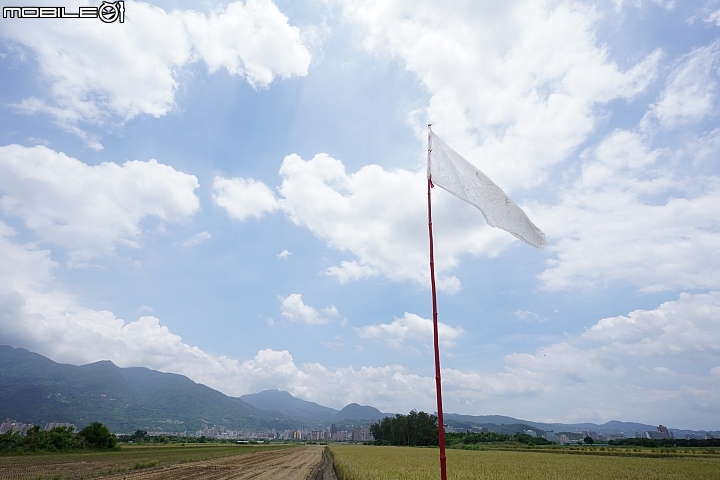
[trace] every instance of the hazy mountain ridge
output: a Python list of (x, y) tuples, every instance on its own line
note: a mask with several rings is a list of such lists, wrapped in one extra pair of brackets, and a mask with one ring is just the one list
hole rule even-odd
[[(593, 431), (606, 434), (623, 434), (630, 436), (647, 431), (656, 431), (657, 425), (651, 425), (632, 422), (625, 422), (614, 420), (601, 424), (589, 423), (589, 422), (569, 424), (561, 423), (548, 423), (536, 422), (504, 416), (493, 415), (479, 416), (445, 413), (444, 418), (445, 423), (457, 427), (461, 427), (465, 424), (487, 427), (491, 430), (506, 433), (503, 428), (489, 428), (514, 425), (530, 427), (535, 430), (559, 432), (570, 432)], [(668, 427), (669, 430), (677, 434), (707, 432), (705, 431), (695, 431)]]
[(281, 390), (272, 389), (256, 393), (243, 395), (239, 399), (259, 409), (276, 411), (292, 417), (328, 418), (338, 413), (338, 410), (328, 407), (322, 406), (316, 403), (296, 398), (289, 393)]
[(364, 421), (379, 420), (388, 416), (393, 416), (395, 414), (383, 413), (374, 407), (370, 406), (363, 406), (356, 403), (351, 403), (335, 414), (333, 420), (340, 422), (344, 420), (357, 420)]
[(11, 418), (19, 421), (44, 425), (51, 421), (68, 421), (81, 427), (97, 420), (106, 424), (114, 431), (132, 431), (143, 428), (193, 432), (205, 425), (224, 425), (229, 428), (292, 428), (296, 421), (283, 415), (258, 409), (237, 398), (230, 397), (181, 375), (160, 372), (141, 367), (121, 368), (108, 361), (102, 361), (82, 366), (60, 364), (24, 349), (0, 346), (0, 419)]
[[(381, 412), (374, 407), (352, 403), (339, 410), (297, 398), (285, 391), (268, 390), (235, 398), (193, 381), (182, 375), (160, 372), (142, 367), (119, 368), (108, 360), (80, 366), (57, 363), (43, 356), (21, 348), (0, 345), (0, 421), (6, 418), (43, 425), (51, 421), (67, 421), (82, 427), (96, 420), (104, 423), (116, 432), (128, 432), (144, 428), (193, 433), (204, 425), (222, 425), (231, 429), (294, 429), (301, 425), (322, 428), (334, 423), (340, 426), (361, 422), (376, 421), (395, 414)], [(610, 421), (604, 424), (582, 423), (571, 424), (535, 422), (497, 415), (474, 416), (449, 413), (445, 415), (445, 424), (457, 427), (487, 426), (490, 430), (510, 434), (529, 428), (546, 431), (564, 432), (593, 431), (600, 433), (622, 433), (632, 436), (637, 432), (654, 431), (657, 426), (630, 422)], [(677, 433), (694, 432), (667, 427)]]

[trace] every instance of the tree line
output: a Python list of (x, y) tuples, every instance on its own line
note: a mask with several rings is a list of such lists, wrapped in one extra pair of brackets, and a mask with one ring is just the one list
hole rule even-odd
[(659, 439), (637, 438), (623, 438), (625, 439), (610, 440), (607, 444), (615, 446), (636, 446), (652, 448), (685, 447), (694, 447), (698, 448), (705, 447), (720, 447), (720, 438), (702, 439), (679, 439), (671, 438)]
[(70, 427), (56, 427), (48, 431), (43, 431), (38, 424), (27, 430), (24, 436), (13, 430), (0, 434), (0, 453), (64, 452), (87, 449), (98, 450), (108, 450), (115, 449), (117, 445), (117, 439), (106, 426), (99, 422), (93, 422), (75, 435)]
[(553, 443), (543, 438), (532, 436), (528, 434), (518, 432), (513, 435), (508, 435), (495, 432), (468, 432), (466, 433), (450, 433), (446, 434), (446, 446), (452, 446), (462, 444), (466, 445), (473, 444), (517, 443), (527, 445), (549, 445)]
[(412, 410), (408, 415), (398, 414), (394, 417), (386, 417), (381, 421), (372, 425), (370, 430), (375, 440), (375, 444), (387, 445), (410, 446), (437, 446), (439, 443), (438, 436), (437, 417), (423, 412), (419, 412)]
[[(143, 430), (136, 430), (133, 434), (118, 435), (118, 441), (122, 443), (149, 444), (189, 443), (234, 443), (236, 440), (228, 439), (217, 439), (210, 437), (202, 436), (198, 437), (192, 436), (188, 437), (180, 434), (175, 435), (171, 434), (149, 435), (147, 431)], [(258, 443), (256, 440), (252, 440), (248, 443)]]
[[(382, 445), (411, 446), (435, 446), (439, 444), (437, 416), (413, 410), (407, 415), (397, 414), (393, 417), (386, 417), (381, 421), (372, 425), (370, 430), (373, 435), (375, 444)], [(452, 446), (462, 444), (495, 443), (517, 443), (529, 445), (547, 445), (551, 443), (547, 440), (522, 433), (517, 433), (512, 436), (494, 432), (470, 433), (445, 433), (446, 446)]]

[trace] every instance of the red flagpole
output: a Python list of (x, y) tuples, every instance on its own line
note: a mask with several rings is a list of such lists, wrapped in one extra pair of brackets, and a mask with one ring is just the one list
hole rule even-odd
[[(431, 178), (428, 178), (428, 218), (429, 234), (430, 256), (430, 266), (433, 314), (434, 352), (435, 359), (436, 386), (438, 417), (438, 431), (439, 437), (440, 459), (441, 480), (447, 480), (446, 469), (446, 462), (443, 413), (442, 406), (441, 381), (440, 362), (438, 332), (437, 307), (434, 266), (433, 241), (431, 206), (431, 189), (433, 186)], [(431, 146), (430, 139), (430, 125), (428, 125), (428, 169), (430, 165)]]

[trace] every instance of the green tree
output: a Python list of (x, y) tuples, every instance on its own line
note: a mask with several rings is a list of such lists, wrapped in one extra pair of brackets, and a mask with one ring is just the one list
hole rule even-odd
[(103, 450), (116, 448), (117, 440), (116, 436), (112, 434), (106, 426), (99, 422), (94, 422), (84, 428), (78, 433), (78, 437), (81, 437), (89, 448)]
[(46, 432), (47, 438), (45, 450), (56, 451), (65, 451), (80, 448), (82, 448), (82, 441), (73, 435), (73, 428), (60, 426), (52, 429), (48, 432)]
[(19, 433), (12, 430), (10, 430), (0, 435), (0, 452), (4, 453), (17, 451), (23, 449), (23, 440)]
[(148, 441), (149, 439), (148, 432), (143, 430), (136, 430), (136, 432), (130, 436), (130, 439), (135, 442), (141, 442)]
[(593, 438), (589, 436), (586, 436), (583, 440), (585, 444), (592, 445), (594, 442)]
[(419, 446), (438, 445), (438, 436), (437, 417), (423, 412), (419, 412), (412, 410), (408, 415), (396, 414), (395, 418), (389, 417), (385, 417), (382, 421), (371, 426), (371, 432), (378, 443), (406, 446)]

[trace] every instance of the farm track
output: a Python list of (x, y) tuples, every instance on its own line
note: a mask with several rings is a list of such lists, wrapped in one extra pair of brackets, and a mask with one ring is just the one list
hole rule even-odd
[(105, 480), (130, 480), (134, 479), (153, 480), (197, 479), (218, 480), (241, 480), (245, 479), (272, 480), (294, 480), (307, 478), (322, 458), (323, 446), (308, 446), (297, 448), (267, 451), (260, 451), (210, 460), (183, 464), (170, 465), (154, 468), (143, 469), (98, 477)]

